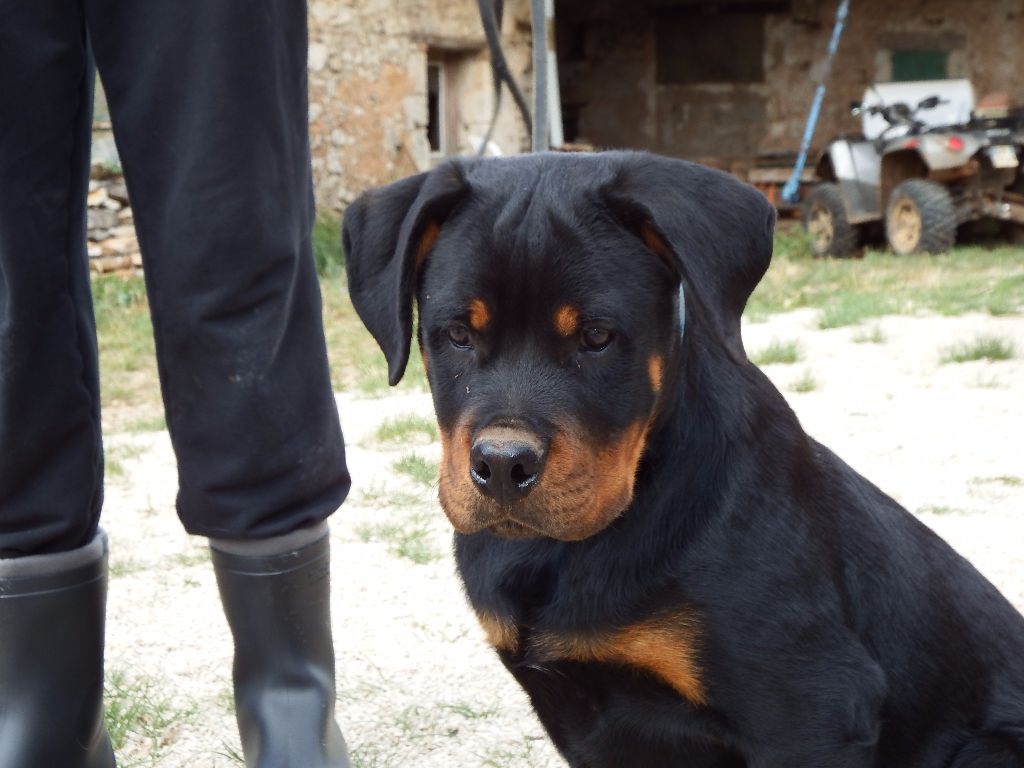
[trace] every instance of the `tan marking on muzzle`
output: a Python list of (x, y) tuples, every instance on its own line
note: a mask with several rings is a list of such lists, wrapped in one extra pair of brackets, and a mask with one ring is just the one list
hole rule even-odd
[[(472, 446), (472, 428), (467, 425), (458, 425), (451, 431), (441, 430), (442, 458), (440, 466), (439, 497), (443, 510), (457, 531), (470, 534), (488, 527), (497, 535), (515, 538), (542, 536), (568, 541), (581, 540), (597, 533), (609, 525), (631, 503), (637, 468), (645, 446), (649, 420), (644, 418), (630, 425), (614, 440), (596, 445), (567, 429), (561, 429), (552, 436), (538, 479), (529, 495), (507, 507), (502, 507), (477, 489), (470, 476), (470, 453)], [(505, 428), (499, 434), (513, 434), (515, 430)]]
[(455, 529), (464, 533), (474, 533), (481, 526), (473, 524), (475, 506), (481, 502), (481, 495), (472, 484), (469, 473), (472, 435), (470, 427), (466, 425), (457, 425), (452, 431), (440, 429), (440, 439), (442, 450), (442, 457), (439, 469), (439, 499), (443, 509)]
[(632, 499), (637, 466), (645, 445), (647, 424), (646, 420), (636, 422), (610, 443), (595, 446), (578, 436), (562, 430), (553, 437), (543, 472), (536, 488), (528, 499), (531, 507), (539, 508), (538, 519), (529, 521), (531, 527), (538, 528), (551, 537), (566, 540), (584, 539), (604, 529), (626, 508)]

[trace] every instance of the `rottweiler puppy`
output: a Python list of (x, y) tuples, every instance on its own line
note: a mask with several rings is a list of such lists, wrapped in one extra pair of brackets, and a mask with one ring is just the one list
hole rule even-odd
[(526, 691), (549, 736), (573, 768), (693, 767), (702, 768), (1005, 768), (1024, 766), (1024, 618), (975, 569), (903, 508), (805, 433), (779, 392), (745, 356), (740, 333), (740, 313), (771, 259), (774, 211), (758, 192), (727, 175), (687, 162), (640, 153), (544, 154), (485, 160), (461, 159), (362, 195), (346, 212), (343, 232), (351, 300), (387, 358), (392, 385), (402, 377), (410, 350), (416, 298), (418, 334), (442, 437), (439, 496), (454, 527), (457, 564), (468, 598), (499, 658)]

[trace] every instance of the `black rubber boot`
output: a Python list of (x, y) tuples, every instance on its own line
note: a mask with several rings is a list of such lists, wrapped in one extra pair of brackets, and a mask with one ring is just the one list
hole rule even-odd
[(113, 768), (116, 762), (103, 722), (103, 658), (107, 568), (107, 544), (101, 532), (91, 544), (73, 551), (0, 561), (0, 768)]
[(335, 721), (335, 673), (329, 602), (329, 541), (326, 535), (312, 543), (280, 554), (253, 555), (222, 551), (216, 541), (211, 543), (212, 558), (225, 613), (235, 641), (233, 674), (237, 721), (247, 768), (350, 768), (344, 737)]

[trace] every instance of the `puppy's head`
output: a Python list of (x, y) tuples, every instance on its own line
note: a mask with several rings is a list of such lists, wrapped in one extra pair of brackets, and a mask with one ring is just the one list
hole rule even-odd
[[(367, 193), (349, 207), (343, 224), (346, 262), (353, 304), (387, 356), (391, 384), (399, 382), (407, 363), (412, 332), (413, 296), (419, 307), (419, 338), (442, 435), (440, 502), (456, 529), (465, 534), (487, 529), (504, 536), (580, 540), (601, 531), (628, 508), (651, 424), (666, 404), (677, 370), (681, 328), (704, 339), (710, 353), (722, 352), (741, 365), (746, 363), (739, 332), (740, 313), (770, 259), (774, 211), (759, 193), (721, 173), (681, 161), (633, 152), (591, 155), (543, 154), (504, 159), (452, 161), (433, 171)], [(684, 288), (686, 318), (681, 317), (680, 287)]]

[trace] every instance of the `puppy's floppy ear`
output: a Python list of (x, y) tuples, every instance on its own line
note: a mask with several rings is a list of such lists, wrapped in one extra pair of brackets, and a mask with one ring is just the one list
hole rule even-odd
[(401, 380), (408, 361), (412, 330), (412, 306), (418, 267), (435, 242), (444, 219), (466, 192), (467, 186), (460, 166), (450, 162), (428, 173), (417, 175), (365, 193), (348, 206), (344, 216), (342, 232), (349, 291), (356, 311), (383, 351), (389, 366), (389, 382), (393, 387)]
[(638, 153), (621, 153), (621, 163), (613, 180), (604, 189), (605, 198), (613, 213), (652, 250), (676, 268), (686, 288), (686, 306), (699, 305), (702, 317), (736, 362), (747, 362), (740, 335), (740, 318), (748, 298), (768, 268), (772, 251), (775, 209), (760, 192), (725, 173), (685, 161)]

